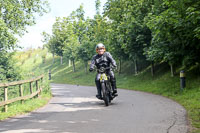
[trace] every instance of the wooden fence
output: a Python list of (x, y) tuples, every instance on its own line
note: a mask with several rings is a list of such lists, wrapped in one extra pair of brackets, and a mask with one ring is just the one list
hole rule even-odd
[[(40, 76), (39, 77), (27, 80), (13, 82), (7, 83), (0, 83), (0, 89), (4, 88), (4, 101), (0, 102), (0, 107), (3, 106), (4, 106), (4, 111), (7, 112), (8, 108), (8, 104), (18, 101), (22, 100), (21, 101), (23, 104), (23, 101), (34, 97), (35, 96), (37, 96), (37, 98), (42, 90), (42, 86), (44, 75), (42, 75)], [(8, 90), (10, 86), (19, 86), (19, 95), (21, 96), (12, 99), (8, 99)], [(28, 95), (24, 96), (23, 91), (23, 84), (26, 84), (24, 83), (29, 83), (30, 95)], [(36, 90), (37, 91), (33, 92), (33, 85), (32, 85), (35, 81)], [(41, 84), (40, 85), (39, 87), (39, 80)]]

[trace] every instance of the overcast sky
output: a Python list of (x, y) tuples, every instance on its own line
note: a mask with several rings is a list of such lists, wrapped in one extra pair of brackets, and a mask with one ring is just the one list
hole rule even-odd
[[(48, 0), (48, 1), (50, 4), (51, 11), (47, 14), (43, 15), (45, 16), (39, 17), (37, 18), (36, 23), (35, 25), (27, 28), (28, 32), (21, 38), (19, 38), (19, 45), (23, 47), (24, 49), (32, 47), (32, 48), (36, 48), (43, 45), (42, 41), (41, 43), (42, 38), (41, 33), (44, 31), (48, 33), (51, 33), (52, 26), (55, 21), (55, 18), (58, 17), (65, 17), (69, 16), (72, 11), (74, 11), (83, 3), (85, 14), (86, 18), (88, 15), (88, 17), (93, 18), (94, 14), (96, 13), (95, 8), (95, 0)], [(101, 11), (103, 10), (103, 6), (107, 0), (101, 0)]]

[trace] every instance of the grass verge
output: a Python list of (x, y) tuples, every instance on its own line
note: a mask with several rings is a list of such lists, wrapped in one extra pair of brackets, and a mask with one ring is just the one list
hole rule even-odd
[[(45, 74), (45, 78), (44, 76), (42, 87), (43, 85), (43, 89), (40, 96), (37, 98), (32, 98), (28, 100), (25, 100), (23, 104), (21, 104), (21, 101), (16, 102), (8, 105), (8, 112), (3, 112), (4, 108), (2, 107), (0, 107), (0, 120), (3, 120), (7, 118), (26, 113), (30, 112), (39, 108), (47, 104), (51, 97), (51, 93), (48, 79), (44, 71), (38, 71), (41, 69), (37, 68), (38, 63), (39, 64), (41, 64), (41, 62), (46, 62), (42, 58), (42, 56), (48, 57), (47, 52), (47, 50), (38, 49), (36, 50), (30, 50), (26, 52), (18, 52), (15, 57), (14, 57), (17, 62), (16, 66), (17, 65), (20, 66), (21, 70), (22, 78), (25, 79), (31, 79), (36, 77), (42, 74)], [(15, 98), (19, 96), (19, 87), (16, 87), (17, 89), (10, 87), (9, 86), (8, 96), (9, 94), (9, 99)], [(30, 95), (30, 91), (28, 89), (24, 89), (23, 93), (24, 93), (24, 97), (26, 95)], [(2, 102), (4, 92), (0, 90), (0, 99)], [(35, 81), (32, 85), (34, 93), (36, 91), (36, 87)], [(27, 84), (23, 84), (23, 87), (25, 88), (29, 88), (29, 84), (25, 83)], [(32, 70), (35, 69), (36, 67), (36, 71), (33, 72)]]
[[(43, 106), (46, 105), (51, 97), (51, 93), (47, 92), (43, 93), (42, 93), (39, 98), (34, 98), (24, 101), (24, 104), (22, 104), (19, 102), (12, 104), (8, 107), (8, 112), (5, 112), (1, 111), (0, 116), (0, 120), (4, 120), (4, 119), (18, 115), (24, 114), (32, 111), (38, 109), (38, 108)], [(0, 109), (3, 110), (3, 108)]]

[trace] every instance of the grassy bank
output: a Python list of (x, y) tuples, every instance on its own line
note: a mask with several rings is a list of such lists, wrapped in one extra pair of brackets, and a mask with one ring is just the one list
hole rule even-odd
[(0, 120), (3, 120), (7, 118), (23, 114), (30, 112), (34, 110), (38, 109), (38, 108), (43, 106), (46, 105), (51, 97), (51, 93), (47, 92), (44, 92), (39, 98), (35, 98), (28, 100), (24, 101), (24, 104), (22, 104), (19, 102), (15, 103), (10, 105), (8, 109), (8, 112), (3, 112), (3, 108), (1, 108), (0, 115)]
[[(42, 87), (43, 89), (38, 98), (37, 96), (36, 96), (30, 99), (23, 101), (23, 104), (21, 104), (21, 101), (19, 101), (12, 103), (8, 105), (8, 111), (6, 112), (4, 112), (4, 107), (0, 107), (0, 120), (3, 120), (10, 117), (16, 116), (18, 115), (27, 113), (37, 109), (47, 104), (51, 97), (52, 97), (51, 94), (49, 83), (47, 76), (45, 76), (44, 80), (43, 78), (43, 83)], [(9, 92), (8, 93), (8, 99), (12, 99), (18, 97), (19, 95), (19, 87), (8, 88)], [(24, 96), (29, 95), (30, 95), (29, 89), (29, 85), (28, 88), (26, 84), (24, 85), (23, 86), (24, 89), (23, 94)], [(33, 90), (34, 93), (36, 91), (35, 84), (32, 84)]]
[[(168, 97), (176, 101), (186, 108), (188, 114), (189, 120), (192, 126), (192, 133), (200, 133), (200, 76), (197, 75), (198, 72), (197, 69), (193, 69), (186, 72), (186, 87), (182, 92), (180, 89), (180, 82), (178, 70), (176, 75), (172, 78), (170, 75), (169, 67), (165, 65), (166, 66), (161, 66), (157, 69), (154, 77), (151, 76), (150, 69), (147, 69), (140, 73), (136, 76), (132, 74), (132, 71), (130, 67), (130, 63), (127, 62), (123, 64), (122, 74), (116, 74), (118, 88), (128, 89), (133, 90), (143, 91), (152, 93)], [(60, 63), (60, 58), (56, 57), (54, 65), (52, 62), (52, 57), (50, 54), (46, 54), (47, 56), (45, 62), (42, 62), (41, 56), (37, 62), (34, 66), (34, 72), (39, 70), (44, 72), (48, 72), (48, 70), (51, 70), (52, 79), (51, 82), (56, 83), (78, 84), (79, 85), (90, 85), (95, 86), (94, 82), (95, 72), (91, 73), (85, 73), (83, 63), (79, 62), (76, 65), (76, 72), (72, 72), (72, 67), (68, 65), (68, 60), (64, 58), (62, 66)], [(34, 60), (31, 58), (36, 58), (36, 55), (44, 54), (45, 51), (40, 50), (35, 52), (38, 52), (23, 64), (32, 64)]]
[[(4, 112), (4, 108), (2, 107), (0, 107), (0, 120), (3, 120), (7, 118), (15, 116), (21, 114), (27, 113), (37, 109), (47, 104), (51, 97), (51, 93), (48, 79), (47, 74), (43, 80), (43, 89), (39, 98), (36, 97), (31, 99), (25, 100), (23, 104), (21, 104), (21, 101), (15, 102), (11, 104), (8, 105), (8, 112)], [(21, 76), (23, 80), (31, 79), (36, 77), (42, 74), (45, 74), (44, 71), (39, 71), (39, 68), (36, 67), (40, 64), (41, 64), (42, 60), (42, 57), (39, 57), (43, 54), (46, 54), (47, 51), (43, 50), (38, 50), (34, 51), (30, 50), (32, 51), (20, 52), (18, 52), (15, 56), (14, 58), (16, 62), (16, 65), (18, 65), (20, 69), (19, 71), (21, 71)], [(18, 86), (8, 87), (8, 99), (10, 99), (18, 97), (20, 95), (19, 92), (19, 88)], [(29, 84), (28, 85), (27, 83), (23, 85), (24, 90), (23, 91), (23, 96), (30, 95)], [(0, 88), (0, 102), (4, 100), (3, 96), (4, 92), (2, 88)], [(32, 84), (33, 90), (34, 93), (36, 90), (36, 84), (34, 83)], [(37, 70), (33, 72), (32, 70), (36, 68)]]

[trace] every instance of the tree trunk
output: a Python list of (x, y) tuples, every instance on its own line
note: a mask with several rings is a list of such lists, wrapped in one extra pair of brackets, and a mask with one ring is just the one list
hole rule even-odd
[(73, 72), (75, 72), (75, 60), (73, 58), (72, 62), (73, 66)]
[(151, 72), (152, 78), (154, 75), (155, 71), (154, 66), (154, 62), (152, 60), (151, 65)]
[(87, 70), (88, 62), (87, 61), (83, 63), (85, 63), (85, 72), (87, 75)]
[(135, 58), (134, 64), (135, 62), (135, 75), (139, 74), (138, 73), (138, 63), (136, 59)]
[(55, 54), (53, 52), (53, 65), (55, 62)]
[(171, 77), (174, 77), (174, 69), (173, 64), (170, 64), (171, 73)]
[(69, 58), (69, 67), (71, 67), (71, 60)]
[(61, 56), (61, 66), (63, 63), (63, 56)]
[(120, 56), (119, 63), (118, 73), (121, 74), (121, 69), (122, 61)]

